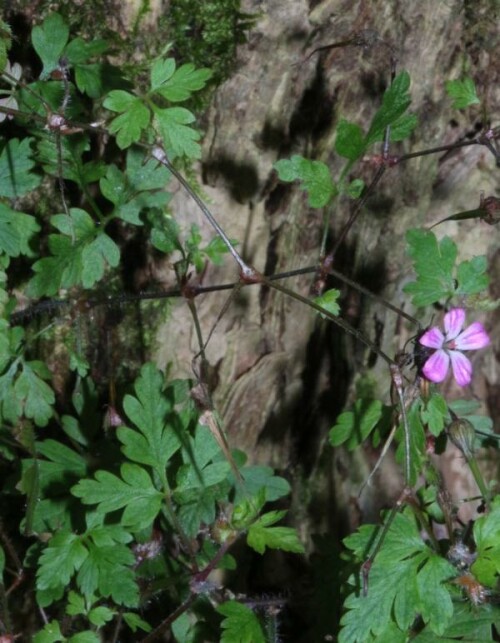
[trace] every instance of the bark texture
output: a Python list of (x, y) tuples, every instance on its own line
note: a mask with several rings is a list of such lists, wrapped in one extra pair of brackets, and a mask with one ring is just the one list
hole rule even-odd
[[(477, 110), (453, 111), (445, 92), (445, 81), (460, 77), (465, 65), (475, 80), (494, 125), (498, 111), (498, 68), (494, 54), (499, 35), (491, 19), (491, 2), (347, 2), (343, 0), (268, 2), (246, 0), (243, 10), (261, 15), (246, 44), (240, 47), (234, 75), (217, 91), (210, 109), (200, 179), (218, 220), (231, 238), (238, 240), (245, 259), (263, 272), (279, 272), (313, 264), (318, 261), (323, 212), (311, 209), (300, 189), (279, 183), (271, 165), (278, 159), (296, 153), (328, 162), (335, 178), (343, 164), (334, 152), (335, 128), (342, 117), (366, 127), (377, 108), (390, 77), (390, 52), (397, 58), (397, 70), (407, 69), (412, 79), (412, 109), (420, 121), (413, 139), (393, 146), (392, 153), (410, 152), (459, 140), (478, 129), (486, 116)], [(356, 382), (369, 376), (382, 396), (389, 394), (390, 380), (386, 365), (363, 346), (328, 323), (317, 319), (310, 309), (276, 292), (253, 286), (240, 291), (220, 321), (208, 345), (208, 356), (218, 375), (216, 401), (233, 445), (246, 451), (254, 461), (274, 466), (294, 480), (296, 517), (305, 537), (333, 526), (338, 538), (353, 528), (359, 520), (376, 520), (380, 506), (398, 494), (402, 480), (388, 460), (374, 488), (368, 489), (358, 503), (357, 492), (375, 460), (369, 451), (355, 457), (329, 448), (324, 440), (334, 418), (352, 399)], [(335, 268), (412, 313), (402, 288), (411, 278), (411, 267), (404, 251), (406, 229), (431, 224), (455, 212), (476, 207), (482, 189), (488, 195), (497, 195), (499, 173), (487, 148), (470, 147), (451, 154), (421, 157), (388, 171), (337, 255)], [(343, 315), (392, 356), (416, 330), (398, 322), (394, 312), (344, 287)], [(498, 267), (498, 229), (473, 222), (449, 223), (436, 228), (437, 236), (449, 235), (457, 242), (463, 259), (485, 252)], [(161, 339), (160, 363), (174, 361), (182, 371), (197, 348), (194, 335), (180, 307)], [(474, 364), (481, 377), (475, 377), (470, 395), (490, 400), (493, 414), (498, 416), (496, 360), (493, 350)], [(445, 474), (458, 496), (476, 493), (455, 450), (449, 452)], [(212, 327), (228, 295), (208, 295), (198, 304), (205, 337)], [(331, 241), (339, 233), (353, 205), (341, 198), (331, 211)], [(216, 283), (238, 276), (228, 260), (226, 268), (209, 271), (204, 283)], [(370, 183), (376, 170), (369, 158), (352, 173)], [(352, 40), (365, 40), (365, 46), (352, 44), (325, 50), (307, 59), (307, 54), (319, 46)], [(179, 193), (176, 203), (188, 218), (201, 221), (192, 204)], [(287, 285), (308, 296), (311, 277), (288, 279)], [(486, 320), (498, 348), (493, 316)]]

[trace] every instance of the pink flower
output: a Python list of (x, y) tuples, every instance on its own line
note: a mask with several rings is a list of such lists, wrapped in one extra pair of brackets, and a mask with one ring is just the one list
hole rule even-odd
[(436, 349), (434, 353), (428, 358), (423, 367), (422, 372), (427, 379), (433, 382), (443, 382), (448, 372), (450, 361), (454, 377), (458, 385), (463, 387), (470, 384), (472, 376), (472, 365), (469, 359), (459, 351), (480, 349), (488, 345), (491, 340), (480, 322), (474, 322), (462, 331), (465, 318), (465, 309), (458, 308), (449, 310), (444, 317), (444, 335), (438, 327), (434, 327), (426, 331), (418, 341), (425, 347)]

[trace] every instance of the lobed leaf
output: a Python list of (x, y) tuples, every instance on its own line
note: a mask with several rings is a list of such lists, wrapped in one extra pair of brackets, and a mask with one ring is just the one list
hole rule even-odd
[(266, 548), (279, 549), (296, 553), (304, 553), (304, 548), (298, 537), (297, 530), (287, 527), (273, 527), (269, 526), (280, 520), (284, 516), (285, 512), (281, 511), (274, 511), (263, 515), (259, 518), (249, 527), (247, 537), (247, 544), (259, 554), (263, 554)]
[[(391, 85), (384, 93), (381, 106), (375, 115), (371, 124), (365, 140), (367, 145), (384, 139), (386, 127), (394, 125), (397, 126), (398, 122), (411, 103), (411, 98), (408, 92), (410, 85), (410, 77), (407, 71), (401, 71), (394, 79)], [(404, 127), (408, 129), (408, 121)], [(399, 126), (401, 127), (401, 121)]]
[(24, 195), (38, 187), (41, 181), (41, 177), (31, 171), (35, 164), (32, 158), (31, 146), (33, 139), (28, 136), (21, 141), (17, 139), (12, 139), (7, 142), (0, 153), (0, 195), (9, 198), (17, 198)]
[(221, 639), (221, 643), (267, 643), (263, 633), (259, 620), (250, 608), (236, 601), (229, 601), (218, 606), (217, 611), (225, 617), (221, 624), (223, 631)]
[(300, 180), (301, 186), (309, 195), (308, 202), (311, 207), (319, 208), (326, 206), (337, 193), (337, 189), (333, 181), (328, 167), (323, 162), (310, 160), (298, 155), (293, 155), (290, 160), (284, 159), (277, 161), (274, 165), (280, 179), (287, 182), (291, 182), (296, 180)]
[[(193, 92), (201, 90), (205, 86), (207, 81), (212, 75), (211, 70), (204, 68), (200, 69), (196, 69), (192, 63), (187, 63), (172, 72), (172, 62), (175, 70), (175, 62), (172, 58), (164, 61), (163, 66), (159, 64), (156, 70), (154, 65), (152, 70), (151, 87), (168, 100), (174, 102), (178, 102), (186, 100), (190, 98)], [(156, 72), (153, 79), (153, 70), (157, 71)]]
[(46, 79), (52, 71), (59, 66), (59, 62), (69, 37), (69, 28), (61, 15), (57, 13), (50, 13), (44, 20), (41, 25), (35, 26), (32, 30), (32, 41), (34, 49), (42, 61), (43, 65), (43, 69), (40, 78)]
[(188, 125), (196, 120), (193, 114), (187, 109), (180, 107), (172, 107), (163, 109), (155, 108), (155, 116), (164, 145), (169, 154), (174, 157), (179, 156), (185, 156), (189, 158), (196, 159), (201, 158), (201, 148), (198, 142), (200, 138), (200, 133)]
[(439, 243), (432, 232), (416, 229), (412, 229), (407, 232), (408, 253), (413, 260), (414, 269), (417, 274), (417, 280), (406, 285), (404, 291), (413, 295), (412, 302), (416, 307), (423, 307), (448, 298), (455, 293), (455, 284), (453, 276), (453, 270), (457, 256), (457, 248), (454, 242), (446, 236)]
[(383, 406), (381, 402), (377, 400), (369, 400), (357, 399), (352, 410), (343, 413), (337, 418), (337, 422), (332, 428), (329, 433), (330, 443), (334, 447), (347, 442), (347, 447), (350, 451), (356, 448), (367, 438), (377, 425), (383, 416)]
[(366, 149), (367, 145), (363, 131), (357, 124), (342, 119), (337, 126), (335, 145), (335, 149), (338, 154), (354, 162), (363, 155)]
[(470, 77), (466, 77), (460, 81), (459, 79), (447, 81), (445, 86), (447, 95), (453, 99), (453, 108), (458, 109), (463, 109), (471, 105), (481, 103), (477, 95), (474, 82)]
[(106, 471), (97, 471), (94, 480), (82, 480), (70, 489), (74, 496), (81, 498), (84, 504), (97, 504), (97, 512), (104, 514), (124, 508), (121, 524), (137, 529), (149, 527), (160, 511), (163, 498), (163, 494), (155, 488), (148, 473), (142, 468), (134, 464), (124, 463), (120, 470), (122, 479)]
[[(442, 634), (451, 621), (453, 614), (453, 606), (449, 589), (442, 583), (456, 575), (456, 570), (450, 563), (430, 550), (421, 538), (417, 524), (412, 514), (406, 513), (396, 515), (370, 570), (368, 594), (353, 592), (347, 597), (344, 606), (347, 610), (341, 620), (339, 643), (362, 643), (379, 640), (389, 624), (406, 633), (418, 616), (436, 636)], [(366, 525), (344, 540), (344, 544), (362, 560), (373, 543), (376, 527)]]
[(31, 296), (55, 295), (60, 288), (69, 288), (76, 285), (82, 285), (86, 288), (90, 288), (103, 277), (106, 264), (114, 268), (119, 264), (120, 254), (117, 244), (101, 229), (96, 226), (87, 212), (78, 208), (70, 208), (70, 215), (56, 215), (51, 218), (52, 225), (59, 229), (62, 234), (49, 236), (49, 246), (52, 256), (42, 258), (33, 264), (33, 270), (36, 274), (28, 285), (28, 290)]
[(127, 458), (136, 462), (153, 466), (159, 474), (163, 475), (168, 462), (181, 445), (178, 437), (175, 428), (167, 424), (167, 414), (171, 409), (170, 404), (163, 393), (163, 378), (153, 363), (147, 363), (142, 367), (140, 375), (135, 384), (136, 397), (126, 395), (123, 402), (125, 412), (138, 431), (123, 427), (118, 429), (117, 435), (123, 445), (122, 449)]
[(122, 113), (111, 121), (109, 125), (109, 131), (113, 134), (117, 134), (116, 140), (120, 149), (125, 149), (135, 142), (139, 141), (143, 130), (147, 128), (150, 122), (151, 115), (149, 110), (144, 104), (141, 99), (123, 90), (113, 90), (108, 95), (104, 101), (103, 106), (109, 110)]

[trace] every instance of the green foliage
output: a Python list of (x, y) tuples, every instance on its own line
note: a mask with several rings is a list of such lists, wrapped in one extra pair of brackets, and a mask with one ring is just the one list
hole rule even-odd
[(190, 158), (200, 158), (201, 150), (198, 141), (201, 135), (189, 125), (196, 119), (188, 109), (181, 107), (163, 107), (159, 99), (165, 99), (171, 102), (179, 102), (190, 98), (193, 92), (198, 91), (204, 87), (211, 74), (210, 70), (205, 68), (196, 70), (192, 64), (186, 64), (177, 69), (174, 58), (164, 60), (159, 60), (152, 66), (150, 78), (150, 91), (144, 96), (137, 96), (123, 90), (114, 90), (109, 93), (103, 104), (108, 110), (121, 113), (109, 125), (110, 131), (117, 135), (117, 143), (122, 150), (139, 141), (144, 130), (152, 124), (153, 114), (159, 132), (163, 139), (166, 150), (173, 157), (185, 155)]
[(463, 109), (471, 105), (481, 103), (477, 96), (474, 82), (470, 77), (466, 77), (461, 80), (451, 80), (446, 82), (446, 92), (449, 97), (453, 99), (453, 107), (456, 109)]
[(347, 449), (352, 450), (358, 447), (370, 434), (384, 417), (384, 408), (381, 402), (377, 400), (365, 400), (359, 399), (355, 402), (353, 410), (342, 413), (337, 419), (337, 421), (330, 431), (329, 436), (331, 446), (338, 446), (346, 442)]
[[(196, 316), (196, 287), (202, 283), (207, 263), (221, 264), (228, 249), (221, 236), (207, 237), (199, 226), (176, 218), (168, 188), (171, 175), (152, 148), (159, 139), (168, 159), (195, 184), (188, 163), (201, 157), (200, 133), (194, 126), (205, 88), (225, 74), (252, 18), (240, 12), (237, 0), (197, 3), (175, 0), (171, 4), (173, 42), (148, 61), (129, 60), (118, 69), (105, 58), (112, 50), (108, 39), (73, 37), (71, 23), (58, 12), (39, 17), (30, 38), (43, 70), (35, 81), (30, 70), (6, 59), (13, 40), (9, 25), (0, 21), (1, 116), (0, 169), (0, 450), (6, 483), (1, 495), (9, 521), (1, 521), (0, 573), (8, 600), (2, 601), (0, 619), (5, 625), (18, 583), (39, 627), (35, 642), (97, 643), (128, 627), (136, 638), (170, 618), (176, 640), (264, 641), (279, 635), (259, 623), (269, 614), (233, 600), (217, 605), (230, 594), (213, 586), (209, 576), (214, 569), (238, 569), (231, 545), (236, 541), (262, 556), (271, 548), (298, 555), (306, 551), (295, 528), (279, 524), (286, 514), (283, 498), (291, 492), (290, 483), (267, 466), (248, 464), (246, 454), (226, 449), (222, 421), (213, 405), (204, 348), (187, 370), (199, 381), (173, 380), (148, 361), (136, 376), (125, 355), (116, 355), (118, 332), (95, 313), (89, 335), (112, 335), (91, 354), (81, 342), (80, 313), (97, 307), (91, 287), (129, 284), (127, 254), (138, 245), (148, 260), (159, 251), (190, 305), (199, 349), (208, 341)], [(382, 529), (367, 524), (346, 539), (343, 552), (329, 548), (330, 569), (322, 569), (314, 595), (328, 604), (331, 627), (320, 636), (335, 636), (344, 599), (339, 641), (444, 641), (466, 636), (473, 640), (492, 640), (492, 627), (500, 622), (495, 605), (482, 605), (498, 587), (500, 548), (500, 505), (488, 486), (480, 486), (486, 512), (473, 522), (472, 537), (451, 530), (441, 542), (434, 537), (453, 522), (454, 509), (443, 502), (442, 486), (428, 454), (434, 443), (439, 450), (452, 433), (450, 422), (468, 423), (472, 447), (492, 442), (493, 424), (468, 400), (449, 402), (433, 388), (419, 390), (408, 359), (401, 359), (405, 413), (396, 396), (374, 399), (380, 382), (359, 387), (351, 409), (341, 414), (330, 432), (330, 443), (354, 451), (368, 439), (377, 448), (388, 433), (397, 440), (396, 459), (405, 471), (407, 509), (388, 513)], [(326, 164), (297, 155), (274, 164), (281, 181), (299, 181), (311, 207), (329, 207), (337, 195), (345, 200), (369, 196), (373, 188), (351, 174), (355, 163), (381, 141), (397, 142), (411, 136), (418, 120), (410, 113), (410, 77), (404, 70), (394, 78), (367, 128), (340, 118), (335, 137), (335, 153), (348, 160), (337, 178)], [(457, 263), (458, 249), (448, 237), (439, 242), (431, 232), (410, 230), (407, 237), (417, 279), (406, 287), (415, 306), (448, 305), (450, 298), (474, 297), (488, 286), (485, 256)], [(69, 310), (67, 327), (51, 329), (57, 344), (39, 355), (49, 331), (22, 328), (7, 320), (20, 299), (67, 295), (79, 298)], [(459, 109), (478, 102), (471, 80), (449, 82), (446, 89)], [(334, 318), (340, 316), (338, 289), (331, 289), (313, 300)], [(368, 558), (372, 568), (364, 580), (357, 570)], [(19, 566), (32, 571), (12, 581), (12, 570)], [(453, 551), (462, 543), (466, 552), (459, 561)], [(59, 351), (60, 335), (68, 346), (64, 355)], [(48, 301), (47, 308), (65, 303)]]
[(20, 141), (17, 139), (12, 139), (4, 145), (0, 154), (0, 196), (11, 198), (16, 198), (22, 196), (36, 188), (40, 184), (41, 178), (32, 172), (35, 164), (32, 158), (31, 146), (33, 139), (28, 137)]
[(49, 236), (49, 248), (53, 256), (40, 259), (33, 266), (33, 271), (38, 274), (30, 281), (29, 292), (31, 296), (38, 297), (45, 295), (54, 295), (62, 288), (70, 288), (81, 283), (86, 288), (90, 288), (103, 277), (106, 265), (116, 268), (120, 259), (120, 251), (115, 242), (97, 226), (87, 212), (78, 208), (71, 208), (69, 215), (58, 214), (51, 217), (51, 224), (62, 233)]
[(389, 140), (393, 142), (400, 141), (408, 138), (417, 125), (417, 116), (405, 113), (411, 102), (411, 98), (408, 92), (410, 84), (410, 78), (408, 72), (404, 71), (395, 77), (394, 81), (384, 93), (381, 106), (373, 118), (366, 136), (358, 125), (341, 119), (337, 127), (337, 133), (335, 143), (335, 149), (337, 153), (353, 162), (361, 158), (373, 143), (384, 140), (386, 128), (390, 127), (390, 133)]
[(8, 51), (10, 48), (12, 41), (11, 29), (7, 23), (0, 19), (0, 70), (4, 69), (8, 61), (7, 56)]
[(144, 469), (134, 464), (123, 464), (121, 468), (121, 478), (105, 471), (98, 471), (95, 475), (95, 480), (82, 480), (72, 489), (72, 493), (86, 504), (98, 504), (97, 511), (104, 514), (125, 508), (121, 521), (125, 525), (135, 530), (145, 529), (149, 527), (160, 511), (162, 500), (162, 493), (155, 488), (149, 475)]
[(293, 155), (290, 160), (284, 160), (277, 161), (274, 165), (280, 179), (287, 182), (292, 182), (296, 180), (301, 180), (301, 186), (309, 195), (308, 201), (310, 206), (316, 208), (325, 207), (337, 193), (337, 189), (333, 183), (329, 169), (325, 164), (319, 161), (311, 161), (298, 155)]
[(167, 422), (167, 413), (172, 410), (172, 406), (162, 393), (163, 385), (162, 377), (153, 364), (145, 364), (141, 370), (141, 374), (135, 385), (136, 398), (128, 394), (124, 399), (124, 409), (129, 419), (136, 425), (137, 429), (122, 427), (118, 429), (117, 435), (122, 444), (123, 453), (130, 460), (153, 467), (162, 479), (168, 462), (181, 445), (175, 426)]
[(477, 550), (477, 557), (471, 568), (473, 573), (479, 582), (489, 587), (497, 587), (500, 574), (500, 497), (496, 496), (490, 511), (487, 515), (479, 517), (474, 524), (474, 539)]
[(174, 45), (181, 59), (191, 61), (198, 66), (206, 66), (211, 68), (214, 74), (213, 83), (220, 84), (235, 66), (237, 46), (246, 41), (246, 33), (259, 18), (258, 14), (253, 15), (244, 13), (240, 9), (240, 0), (206, 0), (202, 3), (194, 3), (189, 0), (172, 0), (168, 18), (168, 24)]
[(274, 511), (263, 515), (254, 522), (250, 527), (248, 531), (247, 540), (248, 545), (258, 553), (263, 554), (266, 548), (279, 549), (296, 553), (304, 553), (304, 549), (298, 538), (297, 530), (286, 527), (272, 527), (270, 526), (282, 519), (286, 512), (282, 511)]
[(416, 125), (416, 118), (411, 115), (403, 116), (411, 102), (411, 98), (408, 92), (410, 85), (410, 77), (407, 71), (403, 71), (398, 74), (388, 89), (384, 92), (382, 104), (372, 120), (370, 127), (366, 136), (366, 141), (367, 145), (384, 139), (386, 127), (391, 127), (391, 140), (396, 141), (407, 138)]
[(222, 623), (223, 632), (221, 640), (221, 643), (265, 643), (266, 641), (259, 620), (250, 608), (242, 604), (235, 601), (229, 601), (217, 607), (217, 611), (225, 617)]
[[(396, 516), (370, 570), (367, 596), (355, 592), (349, 595), (345, 603), (346, 612), (342, 618), (339, 643), (365, 643), (378, 640), (405, 640), (404, 634), (419, 616), (435, 635), (442, 634), (453, 618), (453, 606), (451, 592), (444, 582), (456, 576), (456, 570), (449, 562), (433, 552), (422, 539), (415, 520), (409, 512)], [(365, 557), (377, 527), (366, 525), (344, 540), (344, 544), (360, 561)], [(398, 638), (388, 638), (388, 627), (392, 633), (399, 631)], [(354, 587), (357, 579), (351, 577), (350, 584)]]
[(406, 285), (404, 291), (412, 295), (412, 301), (415, 306), (422, 307), (457, 296), (467, 296), (479, 293), (486, 289), (489, 282), (488, 277), (485, 273), (487, 265), (486, 258), (478, 256), (469, 261), (465, 261), (456, 266), (457, 252), (456, 244), (446, 236), (439, 243), (433, 232), (413, 229), (407, 232), (408, 252), (414, 263), (414, 269), (417, 274), (417, 280)]
[(322, 307), (333, 315), (338, 315), (340, 312), (340, 307), (337, 301), (340, 295), (340, 291), (336, 289), (330, 289), (324, 293), (320, 296), (315, 298), (314, 302)]
[(61, 15), (54, 13), (48, 16), (40, 26), (35, 26), (32, 31), (32, 42), (35, 50), (41, 59), (43, 64), (43, 68), (41, 78), (46, 79), (52, 71), (58, 67), (59, 62), (69, 38), (69, 27), (63, 19)]

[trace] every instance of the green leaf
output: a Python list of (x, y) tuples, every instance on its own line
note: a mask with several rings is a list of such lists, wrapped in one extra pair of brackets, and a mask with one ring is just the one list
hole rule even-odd
[(8, 62), (7, 53), (11, 46), (12, 40), (12, 36), (10, 27), (7, 23), (0, 19), (0, 70), (4, 70)]
[(367, 146), (363, 131), (358, 125), (342, 119), (338, 124), (336, 132), (335, 149), (338, 154), (352, 161), (355, 161), (363, 155)]
[(471, 295), (476, 294), (487, 290), (489, 283), (489, 277), (487, 273), (488, 264), (486, 256), (475, 256), (470, 260), (464, 261), (458, 265), (456, 274), (458, 285), (456, 292), (456, 296)]
[(417, 274), (417, 281), (410, 283), (404, 287), (404, 291), (413, 295), (412, 300), (413, 305), (417, 307), (424, 307), (448, 298), (455, 293), (455, 283), (453, 277), (453, 270), (457, 255), (457, 248), (453, 241), (446, 236), (439, 243), (432, 232), (416, 229), (407, 231), (408, 252), (414, 263), (414, 269)]
[[(219, 236), (214, 236), (210, 241), (205, 247), (201, 249), (201, 254), (205, 255), (215, 265), (222, 265), (223, 261), (223, 256), (229, 252), (227, 246)], [(231, 239), (232, 246), (237, 246), (238, 243), (236, 239)]]
[(473, 529), (475, 544), (476, 542), (477, 557), (471, 568), (471, 570), (480, 583), (489, 587), (497, 587), (500, 574), (500, 496), (496, 496), (493, 501), (489, 513), (476, 519)]
[(110, 544), (98, 544), (89, 540), (88, 545), (88, 555), (78, 572), (77, 582), (81, 592), (89, 600), (97, 591), (104, 597), (111, 597), (115, 603), (125, 605), (129, 607), (136, 607), (139, 602), (139, 594), (138, 587), (135, 581), (132, 566), (135, 562), (134, 555), (128, 547), (118, 542)]
[(152, 629), (150, 625), (139, 617), (137, 614), (130, 612), (125, 612), (122, 616), (128, 626), (135, 633), (138, 629), (142, 629), (143, 631), (150, 632)]
[(40, 227), (33, 216), (14, 210), (0, 201), (0, 251), (12, 257), (18, 257), (20, 254), (31, 255), (32, 252), (29, 246), (29, 242)]
[(134, 430), (124, 427), (117, 429), (117, 435), (123, 445), (122, 450), (126, 457), (133, 461), (148, 465), (153, 466), (161, 477), (169, 460), (180, 447), (180, 443), (175, 427), (169, 425), (166, 421), (167, 412), (171, 411), (171, 406), (163, 392), (163, 378), (154, 364), (148, 363), (142, 367), (140, 377), (136, 380), (135, 389), (136, 397), (126, 395), (123, 402), (123, 407), (128, 417), (138, 429)]
[(446, 629), (441, 637), (437, 638), (430, 628), (426, 628), (416, 637), (411, 640), (417, 643), (454, 643), (458, 640), (482, 643), (488, 643), (495, 640), (492, 631), (492, 625), (498, 631), (500, 624), (500, 609), (496, 606), (491, 605), (483, 606), (472, 605), (468, 602), (459, 603), (458, 600), (454, 606), (454, 612), (452, 621)]
[(408, 92), (410, 85), (410, 77), (407, 71), (401, 71), (394, 79), (391, 85), (384, 93), (381, 106), (373, 118), (371, 125), (366, 137), (366, 145), (370, 145), (374, 142), (383, 140), (386, 128), (391, 125), (397, 124), (398, 120), (408, 108), (411, 102), (411, 98)]
[(33, 639), (33, 643), (55, 643), (65, 640), (61, 632), (59, 624), (57, 621), (51, 621), (45, 625), (43, 629), (36, 634)]
[(70, 208), (70, 216), (61, 214), (51, 217), (51, 223), (63, 233), (49, 236), (49, 246), (52, 256), (40, 259), (33, 266), (33, 270), (36, 274), (31, 280), (28, 286), (28, 291), (31, 296), (55, 295), (60, 288), (69, 288), (76, 285), (81, 285), (85, 288), (90, 288), (103, 277), (106, 264), (114, 268), (118, 265), (120, 257), (119, 249), (115, 242), (100, 228), (96, 226), (87, 212), (78, 208)]
[[(40, 442), (36, 444), (37, 453), (44, 457), (37, 459), (37, 461), (40, 490), (46, 492), (57, 488), (67, 490), (69, 481), (76, 481), (84, 477), (87, 472), (87, 464), (85, 458), (60, 442), (50, 439)], [(35, 461), (26, 459), (25, 463), (27, 467)]]
[[(424, 428), (422, 424), (420, 409), (423, 402), (418, 398), (406, 413), (409, 435), (410, 457), (410, 486), (415, 485), (418, 477), (422, 470), (422, 463), (426, 457), (425, 450), (426, 444)], [(396, 459), (400, 464), (404, 463), (406, 457), (405, 450), (405, 439), (403, 429), (404, 429), (402, 421), (395, 436), (399, 443), (396, 453)]]
[(61, 137), (59, 143), (55, 137), (48, 135), (40, 139), (37, 145), (37, 158), (42, 164), (45, 172), (55, 177), (59, 177), (61, 173), (58, 160), (60, 153), (62, 168), (62, 178), (73, 181), (83, 188), (89, 183), (96, 182), (104, 174), (106, 166), (102, 161), (83, 162), (83, 155), (90, 150), (90, 140), (87, 135), (77, 134), (66, 137)]
[(253, 611), (248, 607), (235, 601), (229, 601), (217, 607), (217, 611), (225, 617), (222, 622), (221, 627), (224, 630), (220, 639), (221, 643), (266, 643), (266, 639), (264, 636), (260, 623)]
[(53, 391), (43, 379), (50, 379), (50, 374), (47, 368), (43, 362), (35, 361), (23, 363), (22, 371), (16, 381), (14, 387), (13, 392), (19, 404), (22, 405), (24, 415), (28, 418), (33, 419), (38, 426), (45, 427), (53, 413), (53, 405), (55, 401), (55, 397)]
[(94, 632), (90, 630), (80, 632), (72, 636), (68, 639), (68, 643), (101, 643), (101, 638)]
[(439, 394), (434, 392), (431, 396), (425, 403), (424, 407), (421, 411), (421, 418), (423, 423), (427, 425), (429, 430), (435, 437), (439, 436), (443, 429), (448, 416), (448, 407), (445, 399)]
[(342, 191), (350, 197), (356, 199), (360, 197), (365, 187), (365, 182), (361, 179), (355, 179), (349, 183), (346, 187), (344, 187)]
[(66, 609), (66, 613), (71, 616), (73, 616), (88, 613), (85, 605), (85, 601), (83, 597), (74, 591), (70, 591), (68, 595), (68, 603)]
[[(197, 488), (190, 493), (184, 493), (174, 492), (174, 498), (175, 502), (180, 505), (178, 513), (178, 519), (184, 532), (188, 537), (193, 538), (197, 536), (200, 529), (200, 524), (209, 525), (214, 523), (216, 518), (216, 502), (218, 498), (215, 488), (201, 489)], [(220, 495), (227, 496), (227, 490), (226, 493)]]
[(32, 41), (34, 49), (42, 61), (43, 65), (43, 69), (40, 78), (45, 80), (52, 71), (58, 67), (60, 59), (69, 37), (69, 28), (60, 14), (53, 13), (48, 15), (40, 26), (35, 26), (32, 31)]
[[(407, 632), (419, 615), (435, 634), (442, 634), (453, 616), (453, 605), (449, 591), (443, 582), (456, 576), (456, 570), (450, 563), (433, 552), (422, 540), (416, 520), (410, 512), (396, 515), (370, 570), (368, 592), (367, 596), (354, 591), (347, 598), (344, 605), (346, 611), (341, 620), (342, 628), (339, 635), (339, 643), (363, 643), (377, 640), (390, 623), (397, 626), (402, 632)], [(354, 552), (360, 561), (366, 557), (366, 553), (373, 545), (375, 533), (379, 527), (365, 525), (354, 534), (344, 540), (345, 546)], [(352, 578), (351, 584), (358, 582)]]
[(144, 152), (136, 148), (130, 148), (127, 153), (127, 166), (124, 174), (113, 164), (107, 166), (106, 176), (101, 179), (100, 184), (102, 194), (116, 206), (114, 214), (124, 220), (135, 225), (143, 225), (139, 216), (142, 211), (148, 208), (163, 207), (171, 197), (163, 190), (171, 173), (162, 165), (152, 159), (145, 162)]
[(134, 529), (140, 529), (149, 527), (160, 511), (163, 498), (163, 494), (155, 488), (148, 473), (138, 465), (125, 463), (120, 468), (122, 479), (106, 471), (96, 471), (95, 480), (82, 480), (70, 490), (74, 496), (81, 498), (84, 504), (98, 504), (97, 511), (104, 514), (125, 508), (122, 518), (122, 524)]
[(110, 608), (103, 605), (90, 610), (89, 615), (89, 621), (97, 627), (101, 627), (113, 619), (115, 615), (115, 611), (108, 609)]
[(198, 142), (200, 138), (200, 133), (196, 130), (189, 126), (195, 119), (194, 115), (187, 109), (180, 107), (176, 107), (161, 109), (156, 107), (154, 111), (160, 133), (165, 147), (170, 155), (174, 157), (179, 156), (184, 156), (194, 159), (199, 159), (201, 156), (201, 148)]
[(167, 59), (166, 61), (157, 63), (153, 66), (151, 74), (151, 88), (168, 100), (174, 102), (178, 102), (186, 100), (190, 98), (193, 92), (203, 89), (208, 79), (212, 76), (212, 72), (208, 68), (196, 69), (192, 63), (184, 64), (175, 71), (175, 63), (174, 59)]
[(88, 554), (79, 537), (71, 533), (64, 532), (53, 536), (40, 557), (36, 583), (39, 604), (43, 607), (48, 605), (61, 596), (69, 583), (74, 573), (80, 569)]
[[(330, 313), (335, 316), (339, 315), (340, 311), (340, 307), (337, 302), (340, 295), (340, 291), (336, 289), (330, 289), (322, 294), (321, 296), (314, 298), (314, 302), (319, 305), (323, 308)], [(326, 318), (325, 314), (319, 313), (321, 317)]]
[(337, 193), (337, 188), (333, 182), (328, 166), (320, 161), (312, 161), (304, 158), (298, 155), (293, 155), (289, 160), (285, 159), (277, 161), (274, 165), (280, 179), (287, 182), (291, 182), (297, 180), (301, 180), (301, 188), (308, 193), (308, 202), (311, 207), (320, 208), (328, 204)]
[(34, 166), (31, 149), (32, 138), (27, 137), (20, 141), (17, 139), (12, 139), (5, 144), (0, 154), (0, 195), (9, 198), (17, 198), (24, 195), (38, 187), (41, 181), (41, 177), (31, 172)]
[(245, 467), (240, 470), (245, 482), (245, 489), (240, 489), (238, 486), (236, 490), (235, 504), (241, 501), (246, 493), (251, 496), (255, 496), (260, 489), (265, 489), (265, 497), (267, 501), (272, 502), (289, 494), (291, 488), (287, 480), (279, 476), (274, 475), (274, 470), (270, 467), (259, 465), (253, 465), (255, 466)]
[(167, 58), (169, 59), (156, 61), (151, 67), (150, 78), (151, 89), (154, 91), (170, 79), (174, 73), (176, 68), (176, 63), (174, 58)]
[(297, 530), (287, 527), (270, 527), (273, 523), (278, 521), (284, 516), (285, 512), (281, 511), (273, 511), (263, 515), (255, 522), (250, 526), (247, 536), (247, 544), (257, 552), (263, 554), (266, 548), (279, 549), (296, 553), (304, 553), (304, 548), (298, 537)]
[(357, 448), (369, 435), (377, 425), (383, 416), (383, 406), (381, 402), (377, 400), (368, 400), (358, 399), (355, 403), (352, 411), (342, 413), (338, 418), (336, 423), (329, 432), (330, 444), (335, 447), (347, 441), (347, 448), (350, 450)]
[(416, 115), (412, 114), (404, 114), (392, 123), (390, 133), (390, 141), (395, 142), (403, 140), (409, 137), (418, 124), (418, 119)]
[(97, 39), (87, 42), (78, 36), (77, 38), (71, 40), (69, 44), (66, 46), (64, 54), (70, 64), (74, 66), (78, 66), (92, 58), (104, 54), (109, 48), (107, 41), (103, 39)]
[(447, 81), (445, 86), (448, 96), (454, 100), (453, 104), (453, 108), (458, 109), (463, 109), (471, 105), (481, 103), (477, 95), (474, 81), (469, 77), (467, 77), (462, 80), (455, 80)]
[(117, 134), (117, 143), (121, 150), (128, 147), (133, 143), (139, 141), (143, 130), (148, 127), (150, 120), (150, 112), (141, 99), (123, 90), (114, 90), (109, 93), (102, 106), (111, 111), (122, 112), (119, 116), (113, 119), (109, 125), (109, 131), (114, 134)]

